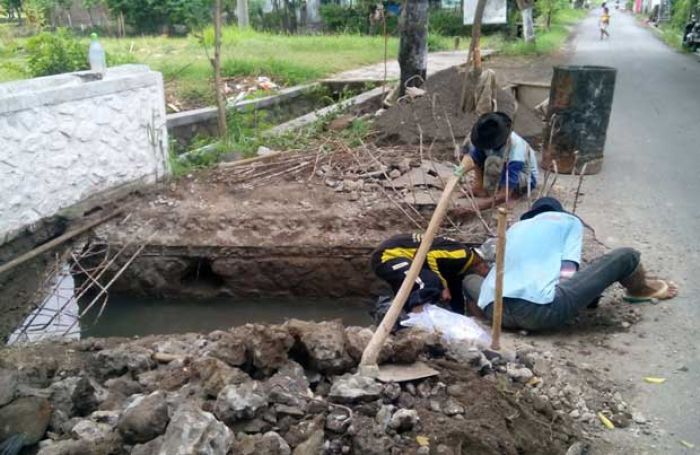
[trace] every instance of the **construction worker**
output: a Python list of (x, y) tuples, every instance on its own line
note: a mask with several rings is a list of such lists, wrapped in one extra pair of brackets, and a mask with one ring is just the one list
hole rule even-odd
[[(535, 201), (530, 210), (521, 216), (521, 220), (509, 228), (507, 235), (504, 268), (503, 307), (503, 326), (511, 329), (541, 330), (559, 327), (592, 303), (611, 285), (618, 281), (626, 290), (625, 300), (635, 303), (657, 299), (661, 300), (675, 297), (678, 291), (676, 285), (669, 281), (648, 278), (641, 264), (639, 252), (631, 248), (617, 248), (595, 260), (584, 268), (580, 268), (583, 238), (583, 223), (578, 217), (565, 211), (559, 201), (549, 196)], [(495, 297), (495, 268), (491, 269), (481, 286), (478, 298), (478, 307), (484, 316), (491, 319)]]
[[(461, 314), (465, 314), (465, 302), (462, 290), (462, 280), (468, 273), (485, 275), (489, 269), (478, 253), (479, 249), (446, 237), (439, 236), (434, 239), (419, 275), (416, 279), (411, 293), (404, 307), (405, 311), (411, 311), (424, 304), (431, 303), (448, 302), (451, 310)], [(376, 275), (388, 283), (396, 295), (403, 282), (421, 242), (421, 234), (398, 234), (385, 241), (372, 253), (371, 266)]]
[(500, 112), (493, 112), (482, 115), (475, 123), (472, 128), (469, 141), (463, 149), (463, 154), (469, 154), (475, 164), (475, 178), (472, 188), (472, 192), (477, 198), (477, 204), (481, 210), (488, 208), (493, 204), (500, 204), (506, 201), (506, 197), (513, 198), (526, 194), (536, 187), (538, 174), (537, 167), (537, 160), (533, 149), (525, 140), (512, 130), (512, 121), (507, 114)]

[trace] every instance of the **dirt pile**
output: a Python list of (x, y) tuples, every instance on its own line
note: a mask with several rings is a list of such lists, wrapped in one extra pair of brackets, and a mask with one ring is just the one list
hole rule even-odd
[[(379, 142), (387, 143), (420, 144), (421, 136), (426, 147), (434, 141), (438, 148), (453, 148), (453, 138), (460, 146), (468, 134), (476, 118), (473, 113), (462, 111), (460, 99), (464, 76), (459, 68), (451, 68), (431, 76), (423, 87), (426, 91), (426, 95), (411, 99), (404, 99), (378, 116), (374, 125), (380, 131)], [(499, 89), (497, 93), (497, 109), (510, 115), (514, 121), (514, 130), (534, 146), (538, 148), (543, 128), (543, 121), (534, 110), (522, 104), (518, 104), (510, 90)], [(467, 89), (473, 90), (471, 86)]]
[(292, 320), (282, 325), (247, 325), (226, 331), (150, 338), (139, 340), (93, 339), (62, 345), (36, 345), (2, 351), (0, 428), (12, 428), (12, 420), (31, 422), (32, 439), (18, 439), (20, 445), (38, 445), (38, 455), (86, 453), (117, 454), (348, 454), (458, 454), (465, 453), (496, 454), (564, 453), (579, 437), (568, 416), (561, 416), (531, 393), (533, 373), (520, 360), (474, 349), (453, 350), (428, 333), (405, 330), (392, 337), (382, 353), (383, 360), (405, 363), (422, 357), (440, 372), (439, 376), (420, 381), (382, 384), (370, 378), (352, 375), (372, 331), (357, 327), (344, 328), (338, 321), (316, 323)]

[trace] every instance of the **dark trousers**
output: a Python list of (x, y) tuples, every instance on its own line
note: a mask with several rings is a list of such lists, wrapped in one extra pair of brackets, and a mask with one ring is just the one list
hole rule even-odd
[[(546, 304), (538, 304), (522, 299), (504, 298), (503, 327), (514, 329), (539, 330), (557, 328), (574, 317), (591, 303), (606, 289), (613, 284), (630, 276), (640, 264), (640, 253), (632, 248), (619, 248), (597, 259), (570, 278), (562, 281), (557, 285), (553, 302)], [(489, 319), (492, 318), (493, 304), (489, 304), (484, 310)]]
[[(439, 303), (443, 287), (442, 283), (437, 275), (427, 267), (423, 267), (420, 272), (413, 286), (412, 291), (404, 307), (405, 310), (410, 311), (413, 306), (429, 303)], [(390, 285), (394, 294), (396, 294), (400, 288), (411, 265), (411, 261), (403, 258), (398, 258), (382, 263), (374, 263), (373, 265), (375, 274)], [(462, 292), (460, 279), (454, 282), (448, 281), (448, 285), (452, 296), (451, 306), (451, 310), (464, 315), (464, 298)]]

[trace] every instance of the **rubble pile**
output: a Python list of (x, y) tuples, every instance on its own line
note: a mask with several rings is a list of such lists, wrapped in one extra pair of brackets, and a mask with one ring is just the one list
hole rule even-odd
[(447, 347), (434, 335), (407, 329), (391, 337), (381, 352), (381, 362), (404, 363), (422, 359), (441, 373), (436, 377), (404, 383), (382, 383), (355, 373), (362, 352), (372, 334), (369, 328), (345, 327), (338, 321), (317, 323), (293, 320), (281, 325), (247, 325), (213, 333), (158, 336), (132, 340), (93, 339), (61, 344), (43, 344), (5, 349), (0, 358), (0, 440), (34, 448), (39, 455), (97, 454), (161, 454), (166, 455), (215, 454), (444, 454), (477, 453), (486, 454), (562, 453), (581, 438), (568, 415), (561, 415), (552, 427), (554, 408), (530, 392), (534, 372), (519, 360), (465, 346)]

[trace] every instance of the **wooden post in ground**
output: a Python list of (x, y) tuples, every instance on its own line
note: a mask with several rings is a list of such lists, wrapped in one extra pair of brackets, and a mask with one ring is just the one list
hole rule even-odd
[(421, 86), (427, 77), (428, 38), (428, 10), (429, 4), (428, 0), (404, 0), (400, 21), (400, 46), (398, 59), (400, 67), (400, 78), (399, 97), (404, 96), (406, 86)]
[(360, 364), (360, 374), (371, 376), (376, 376), (377, 364), (377, 358), (385, 341), (395, 324), (407, 299), (412, 291), (415, 281), (421, 270), (428, 252), (444, 218), (450, 202), (451, 196), (459, 182), (461, 176), (474, 168), (474, 163), (468, 155), (461, 160), (461, 172), (456, 172), (447, 183), (420, 244), (405, 278), (390, 307), (364, 351)]
[(496, 265), (495, 297), (494, 304), (494, 308), (492, 320), (492, 340), (491, 349), (496, 350), (500, 350), (500, 340), (503, 310), (503, 285), (506, 239), (507, 209), (500, 207), (498, 211), (497, 244)]
[[(472, 36), (468, 53), (467, 62), (461, 95), (461, 107), (462, 111), (473, 110), (475, 106), (473, 89), (478, 83), (482, 68), (482, 62), (480, 48), (481, 24), (487, 0), (478, 0), (475, 11), (474, 22), (472, 25)], [(472, 87), (472, 90), (468, 90), (467, 87)]]
[(215, 75), (215, 90), (218, 112), (218, 125), (219, 135), (224, 138), (227, 134), (227, 123), (226, 106), (223, 91), (221, 73), (221, 46), (222, 24), (222, 0), (215, 0), (214, 20), (215, 32), (215, 50), (213, 63)]

